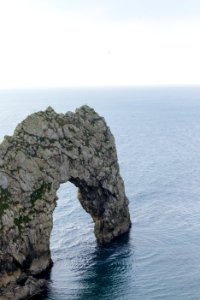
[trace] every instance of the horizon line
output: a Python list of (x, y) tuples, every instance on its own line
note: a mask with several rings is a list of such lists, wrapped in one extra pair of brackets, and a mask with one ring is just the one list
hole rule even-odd
[(37, 90), (56, 89), (102, 89), (121, 88), (171, 88), (196, 87), (200, 87), (200, 84), (159, 84), (151, 85), (145, 84), (143, 85), (95, 85), (97, 86), (91, 85), (83, 86), (79, 85), (75, 86), (36, 86), (30, 87), (32, 86), (22, 87), (0, 87), (0, 91), (9, 91), (28, 90)]

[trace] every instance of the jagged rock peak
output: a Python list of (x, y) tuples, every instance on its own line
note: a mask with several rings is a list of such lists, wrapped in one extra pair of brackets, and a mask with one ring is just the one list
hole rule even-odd
[(64, 114), (58, 114), (50, 106), (45, 110), (30, 115), (16, 127), (13, 136), (5, 137), (0, 147), (0, 294), (4, 295), (4, 299), (25, 299), (34, 293), (38, 293), (45, 284), (45, 281), (37, 280), (35, 276), (49, 268), (52, 262), (50, 252), (49, 243), (53, 222), (53, 212), (55, 208), (57, 199), (56, 194), (60, 184), (69, 181), (78, 187), (78, 198), (82, 206), (91, 216), (94, 221), (94, 232), (98, 243), (108, 243), (118, 236), (128, 231), (130, 227), (130, 218), (128, 206), (128, 200), (125, 193), (123, 180), (120, 175), (114, 138), (104, 119), (88, 106), (84, 105), (75, 111)]
[(45, 111), (45, 112), (50, 113), (55, 113), (54, 109), (50, 106), (48, 106), (46, 110)]

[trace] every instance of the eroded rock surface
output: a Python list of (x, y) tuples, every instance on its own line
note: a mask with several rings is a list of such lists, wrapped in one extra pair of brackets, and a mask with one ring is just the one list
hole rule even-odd
[(0, 295), (0, 299), (22, 299), (41, 291), (45, 281), (35, 279), (35, 276), (48, 269), (52, 262), (50, 253), (49, 244), (53, 221), (53, 213), (57, 200), (56, 193), (61, 183), (69, 181), (75, 184), (78, 188), (78, 198), (83, 208), (90, 214), (94, 221), (94, 232), (98, 242), (103, 244), (109, 242), (114, 238), (128, 231), (130, 224), (130, 219), (127, 198), (125, 194), (123, 181), (120, 176), (114, 139), (103, 118), (98, 115), (95, 111), (87, 106), (83, 106), (74, 113), (58, 114), (50, 107), (45, 111), (35, 113), (29, 116), (21, 123), (17, 127), (12, 137), (6, 136), (0, 147)]

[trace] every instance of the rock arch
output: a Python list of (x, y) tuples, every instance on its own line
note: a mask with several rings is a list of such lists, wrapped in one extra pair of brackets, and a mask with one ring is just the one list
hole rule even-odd
[[(42, 285), (41, 281), (35, 281), (34, 277), (47, 269), (51, 264), (49, 241), (53, 222), (52, 217), (56, 202), (56, 193), (60, 184), (69, 181), (78, 187), (78, 198), (82, 206), (92, 217), (94, 221), (94, 232), (98, 242), (102, 244), (109, 242), (114, 238), (128, 231), (130, 224), (130, 219), (127, 198), (125, 194), (123, 181), (120, 176), (114, 139), (103, 118), (98, 115), (93, 109), (87, 106), (83, 106), (74, 113), (58, 114), (50, 107), (46, 110), (31, 115), (18, 125), (12, 137), (6, 136), (0, 147), (0, 291), (15, 289), (16, 283), (24, 287), (31, 293), (31, 289), (37, 292), (38, 284)], [(18, 299), (16, 294), (14, 299)]]

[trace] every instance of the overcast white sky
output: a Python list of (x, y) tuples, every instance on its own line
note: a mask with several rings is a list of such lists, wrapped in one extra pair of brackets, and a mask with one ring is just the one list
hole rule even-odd
[(0, 88), (64, 86), (119, 86), (200, 84), (200, 0), (87, 0), (0, 0)]

